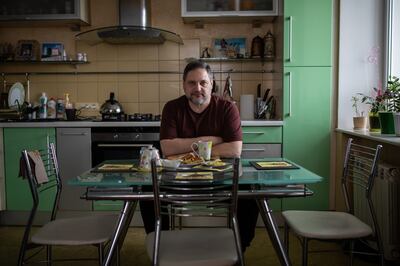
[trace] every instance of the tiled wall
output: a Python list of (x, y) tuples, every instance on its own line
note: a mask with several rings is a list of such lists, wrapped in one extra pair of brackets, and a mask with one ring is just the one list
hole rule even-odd
[[(187, 62), (185, 59), (192, 57), (199, 57), (202, 48), (210, 45), (213, 38), (222, 37), (235, 37), (242, 36), (247, 37), (249, 51), (252, 38), (257, 35), (264, 35), (268, 29), (274, 30), (274, 25), (270, 23), (265, 24), (260, 28), (253, 29), (250, 24), (206, 24), (203, 29), (195, 29), (193, 25), (183, 23), (180, 17), (180, 1), (176, 0), (167, 2), (163, 1), (152, 1), (153, 26), (159, 27), (176, 32), (183, 37), (184, 45), (168, 42), (161, 45), (112, 45), (103, 43), (93, 46), (80, 42), (74, 42), (74, 34), (67, 28), (0, 28), (0, 41), (26, 39), (35, 39), (40, 42), (49, 41), (63, 42), (69, 55), (73, 56), (77, 52), (86, 52), (90, 63), (74, 67), (70, 65), (34, 65), (24, 64), (0, 66), (0, 71), (13, 72), (99, 72), (99, 74), (58, 75), (31, 75), (31, 102), (37, 102), (42, 91), (55, 98), (63, 97), (65, 93), (69, 93), (72, 102), (97, 103), (102, 104), (108, 97), (110, 92), (115, 92), (117, 100), (121, 102), (126, 113), (133, 113), (138, 112), (159, 114), (167, 101), (183, 94), (182, 87), (181, 74), (177, 73), (169, 74), (156, 73), (148, 74), (100, 74), (101, 72), (148, 71), (152, 72), (165, 71), (182, 72)], [(279, 104), (282, 93), (282, 77), (277, 63), (245, 62), (217, 62), (209, 63), (214, 71), (222, 71), (232, 69), (236, 71), (274, 70), (279, 73), (231, 73), (233, 84), (234, 100), (239, 101), (241, 94), (256, 94), (257, 84), (261, 83), (264, 89), (271, 88), (273, 94), (277, 96)], [(100, 15), (103, 11), (114, 14), (116, 1), (96, 0), (96, 5), (92, 5), (92, 27), (116, 24), (114, 16), (110, 16), (109, 20)], [(223, 89), (227, 73), (215, 73), (220, 93)], [(7, 81), (11, 83), (18, 80), (24, 80), (24, 76), (7, 76)], [(95, 115), (99, 113), (89, 111), (88, 115)], [(278, 114), (280, 114), (280, 105), (278, 105)]]

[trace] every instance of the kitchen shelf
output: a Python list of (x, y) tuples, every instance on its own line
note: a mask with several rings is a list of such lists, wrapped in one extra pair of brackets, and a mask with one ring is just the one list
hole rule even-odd
[(71, 60), (51, 61), (31, 60), (8, 60), (6, 61), (0, 61), (0, 63), (5, 64), (55, 64), (74, 65), (87, 64), (91, 62), (87, 61), (83, 61)]
[[(262, 58), (200, 58), (197, 60), (201, 60), (207, 62), (274, 62), (275, 60), (275, 58), (270, 59)], [(188, 58), (187, 61), (193, 60), (195, 58)]]
[[(76, 71), (68, 72), (46, 72), (40, 71), (38, 72), (0, 72), (1, 75), (26, 75), (24, 76), (33, 75), (113, 75), (136, 74), (183, 74), (183, 72), (177, 71), (121, 71), (87, 72), (80, 72)], [(211, 71), (214, 73), (277, 73), (273, 70), (247, 70), (243, 71), (239, 70), (236, 71), (232, 69), (228, 70), (221, 70)]]

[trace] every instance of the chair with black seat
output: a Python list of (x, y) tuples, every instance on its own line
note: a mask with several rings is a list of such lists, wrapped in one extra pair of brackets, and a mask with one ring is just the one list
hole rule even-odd
[[(233, 173), (215, 174), (211, 180), (184, 180), (176, 179), (174, 174), (163, 174), (158, 180), (155, 160), (152, 161), (152, 172), (154, 199), (156, 222), (155, 226), (156, 230), (148, 235), (146, 239), (147, 252), (152, 261), (153, 265), (167, 266), (224, 265), (244, 265), (236, 213), (237, 209), (239, 165), (239, 158), (234, 158)], [(163, 213), (180, 217), (227, 217), (229, 221), (226, 227), (210, 228), (196, 228), (167, 231), (161, 230), (161, 219)]]
[[(312, 239), (325, 240), (350, 240), (350, 264), (353, 265), (353, 253), (360, 253), (380, 256), (380, 264), (384, 265), (383, 246), (375, 210), (371, 197), (372, 192), (377, 171), (377, 165), (381, 153), (382, 145), (378, 145), (374, 148), (356, 144), (350, 138), (347, 144), (345, 153), (344, 164), (341, 180), (342, 190), (344, 196), (347, 212), (331, 211), (301, 211), (295, 210), (285, 211), (282, 213), (285, 220), (285, 244), (288, 252), (289, 242), (289, 228), (301, 239), (303, 251), (303, 260), (302, 265), (307, 265), (308, 257), (308, 241)], [(370, 216), (373, 224), (373, 228), (355, 216), (354, 211), (353, 204), (351, 203), (352, 195), (354, 191), (361, 191), (360, 195), (364, 195), (364, 200), (368, 207)], [(366, 239), (375, 241), (378, 249), (376, 253), (354, 252), (354, 241), (357, 239)]]
[[(18, 265), (22, 265), (32, 263), (32, 259), (35, 255), (39, 254), (42, 249), (46, 248), (46, 260), (40, 262), (46, 262), (50, 266), (52, 261), (80, 260), (76, 258), (55, 260), (52, 259), (52, 246), (70, 246), (93, 245), (98, 247), (98, 258), (93, 258), (93, 260), (98, 260), (100, 265), (102, 265), (104, 247), (110, 240), (115, 228), (117, 219), (117, 215), (92, 215), (83, 217), (56, 219), (62, 187), (55, 147), (53, 143), (50, 143), (48, 149), (44, 150), (29, 151), (25, 150), (22, 151), (21, 171), (23, 176), (28, 180), (33, 202), (28, 221), (26, 225), (19, 253)], [(41, 198), (49, 193), (54, 196), (50, 221), (45, 224), (32, 234), (32, 228)], [(28, 250), (34, 250), (33, 254), (27, 254)], [(92, 258), (83, 258), (86, 260)]]

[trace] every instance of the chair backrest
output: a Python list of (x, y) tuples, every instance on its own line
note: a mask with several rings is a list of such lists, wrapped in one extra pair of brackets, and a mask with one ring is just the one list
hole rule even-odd
[(374, 148), (353, 143), (353, 139), (349, 138), (346, 149), (343, 172), (341, 182), (346, 205), (348, 213), (354, 214), (354, 208), (352, 203), (351, 205), (351, 196), (355, 190), (362, 191), (367, 202), (368, 208), (375, 228), (375, 232), (379, 234), (377, 219), (371, 196), (372, 191), (377, 173), (378, 162), (381, 154), (382, 145), (378, 145)]
[[(52, 207), (51, 220), (54, 220), (56, 218), (62, 187), (59, 170), (54, 143), (50, 143), (46, 149), (34, 151), (22, 150), (23, 163), (26, 171), (30, 189), (32, 195), (33, 203), (30, 216), (28, 223), (33, 223), (33, 220), (40, 202), (40, 195), (43, 193), (53, 193), (54, 189), (56, 190), (53, 199), (52, 203)], [(38, 152), (43, 163), (45, 175), (46, 174), (49, 181), (43, 182), (36, 176), (34, 162), (30, 156), (33, 152)]]
[[(239, 158), (235, 158), (233, 164), (233, 172), (225, 173), (214, 173), (213, 179), (208, 180), (179, 180), (175, 178), (175, 173), (166, 173), (161, 174), (161, 178), (158, 177), (155, 160), (152, 161), (152, 171), (153, 187), (155, 206), (155, 211), (156, 219), (160, 222), (162, 214), (167, 214), (172, 216), (191, 217), (227, 217), (236, 219), (238, 190), (239, 162)], [(232, 227), (232, 221), (228, 223)]]

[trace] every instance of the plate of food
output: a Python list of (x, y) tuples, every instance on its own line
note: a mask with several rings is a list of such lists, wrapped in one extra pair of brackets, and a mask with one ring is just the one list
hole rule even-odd
[(173, 159), (180, 160), (181, 162), (181, 167), (186, 167), (190, 166), (199, 165), (203, 163), (204, 161), (202, 158), (193, 153), (188, 153), (174, 158), (170, 158), (168, 159)]

